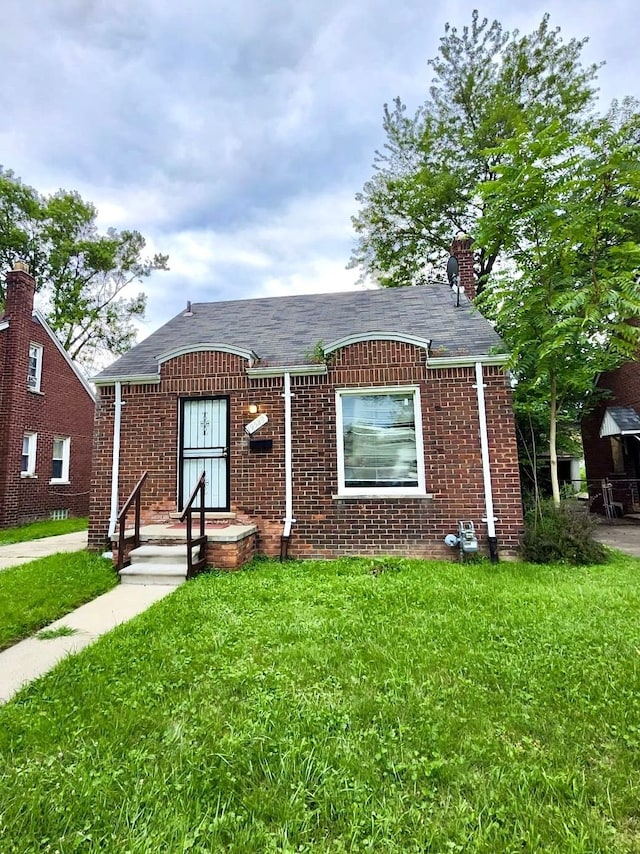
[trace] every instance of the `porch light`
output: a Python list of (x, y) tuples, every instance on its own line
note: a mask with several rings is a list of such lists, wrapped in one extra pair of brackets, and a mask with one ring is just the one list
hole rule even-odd
[(253, 404), (249, 404), (248, 409), (249, 414), (253, 414), (254, 415), (258, 413), (259, 409), (259, 408), (258, 404), (252, 403)]

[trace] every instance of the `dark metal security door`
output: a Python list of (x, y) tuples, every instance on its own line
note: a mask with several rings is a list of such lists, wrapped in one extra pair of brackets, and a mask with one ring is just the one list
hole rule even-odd
[[(185, 399), (181, 401), (181, 421), (179, 484), (179, 505), (182, 510), (203, 470), (206, 474), (205, 499), (205, 510), (229, 510), (228, 419), (228, 398), (198, 398), (196, 399)], [(193, 505), (199, 508), (199, 499)]]

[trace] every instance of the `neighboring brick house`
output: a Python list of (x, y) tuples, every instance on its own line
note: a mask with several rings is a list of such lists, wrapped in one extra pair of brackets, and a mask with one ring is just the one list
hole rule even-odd
[(607, 489), (603, 490), (603, 481), (611, 483), (611, 488), (609, 496), (610, 508), (618, 514), (640, 513), (640, 363), (632, 360), (614, 371), (601, 374), (596, 387), (606, 394), (582, 421), (582, 434), (586, 473), (590, 499), (591, 509), (602, 512)]
[[(456, 557), (443, 541), (465, 519), (473, 522), (484, 552), (491, 537), (492, 551), (514, 555), (518, 550), (522, 529), (520, 485), (510, 385), (504, 373), (500, 339), (463, 294), (458, 302), (447, 285), (436, 285), (188, 305), (182, 312), (94, 379), (98, 392), (89, 544), (100, 549), (114, 528), (117, 511), (144, 470), (149, 472), (142, 503), (143, 523), (174, 522), (202, 470), (207, 471), (207, 511), (258, 526), (257, 551), (272, 556), (285, 553), (296, 558), (373, 554)], [(460, 271), (473, 270), (461, 257)]]
[(0, 317), (0, 527), (7, 527), (42, 518), (60, 518), (88, 513), (95, 400), (90, 386), (74, 365), (42, 315), (33, 309), (35, 282), (24, 264), (18, 262), (8, 275), (4, 317)]

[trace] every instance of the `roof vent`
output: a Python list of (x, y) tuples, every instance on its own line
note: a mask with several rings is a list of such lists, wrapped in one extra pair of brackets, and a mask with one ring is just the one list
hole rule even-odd
[(193, 314), (191, 301), (187, 301), (187, 307), (184, 316), (192, 316)]

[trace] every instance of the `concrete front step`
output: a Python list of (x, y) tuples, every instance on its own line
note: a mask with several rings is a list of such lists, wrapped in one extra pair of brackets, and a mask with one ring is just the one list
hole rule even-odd
[[(157, 564), (178, 564), (183, 563), (186, 569), (187, 557), (187, 548), (186, 544), (176, 545), (162, 545), (148, 544), (139, 546), (131, 551), (129, 556), (132, 563), (139, 564), (150, 562)], [(197, 553), (197, 547), (193, 547), (192, 554), (195, 557)]]
[[(123, 568), (120, 574), (121, 583), (136, 584), (168, 584), (177, 586), (185, 581), (187, 576), (187, 547), (184, 543), (179, 545), (165, 545), (149, 544), (137, 547), (130, 552), (131, 564)], [(197, 557), (197, 547), (192, 547), (193, 558)]]
[(120, 573), (120, 580), (122, 584), (156, 584), (177, 586), (185, 582), (187, 574), (186, 557), (184, 563), (152, 562), (134, 563), (123, 568)]

